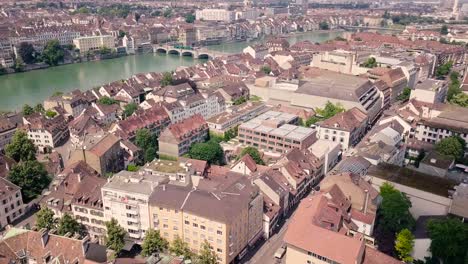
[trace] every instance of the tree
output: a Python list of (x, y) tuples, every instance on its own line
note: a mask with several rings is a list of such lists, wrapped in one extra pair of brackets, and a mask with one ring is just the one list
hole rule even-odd
[(197, 263), (202, 264), (217, 264), (217, 258), (215, 253), (212, 249), (211, 246), (207, 240), (205, 240), (201, 246), (201, 248), (199, 256), (197, 258)]
[(184, 241), (178, 236), (172, 241), (172, 242), (169, 248), (170, 252), (177, 256), (183, 256), (188, 259), (191, 259), (193, 255), (193, 253), (191, 252), (189, 247), (187, 243)]
[(5, 148), (5, 152), (7, 157), (11, 158), (17, 162), (24, 161), (36, 160), (36, 149), (33, 142), (29, 139), (27, 134), (23, 131), (18, 130), (15, 133), (10, 143)]
[(405, 101), (409, 100), (411, 93), (411, 88), (409, 87), (405, 87), (403, 91), (399, 96), (398, 94), (397, 100), (404, 101)]
[(22, 112), (24, 116), (26, 116), (30, 115), (34, 113), (34, 110), (30, 105), (26, 104), (24, 106), (23, 104)]
[(35, 160), (31, 160), (29, 161), (24, 161), (14, 165), (12, 169), (9, 173), (8, 180), (17, 185), (21, 188), (23, 198), (25, 202), (29, 202), (42, 192), (44, 188), (48, 186), (51, 180), (47, 172), (44, 167), (44, 165)]
[(329, 30), (330, 28), (329, 29), (329, 24), (325, 21), (323, 21), (319, 23), (319, 29), (322, 30)]
[(110, 249), (114, 251), (114, 253), (116, 257), (123, 248), (125, 244), (124, 237), (125, 239), (126, 232), (118, 223), (116, 219), (112, 218), (109, 222), (105, 222), (106, 230), (107, 228), (106, 242), (106, 246)]
[(153, 134), (147, 129), (140, 129), (136, 131), (135, 142), (136, 145), (143, 150), (145, 162), (149, 162), (153, 160), (157, 157), (157, 152), (158, 142), (157, 136)]
[(194, 23), (194, 22), (196, 19), (195, 15), (191, 14), (187, 14), (185, 17), (185, 21), (188, 23)]
[(450, 72), (452, 68), (453, 64), (451, 61), (448, 62), (442, 65), (437, 68), (435, 74), (437, 79), (445, 79), (445, 78)]
[(464, 263), (467, 254), (468, 244), (468, 227), (458, 219), (452, 218), (447, 219), (429, 220), (427, 227), (428, 233), (431, 240), (430, 250), (433, 256), (439, 258), (443, 263), (460, 264)]
[(18, 56), (20, 56), (23, 62), (27, 64), (29, 64), (34, 63), (35, 59), (35, 54), (36, 52), (32, 44), (25, 42), (21, 42), (18, 49)]
[(449, 33), (447, 25), (444, 25), (442, 26), (440, 31), (441, 35), (447, 35)]
[(44, 62), (51, 66), (55, 66), (59, 64), (59, 62), (63, 61), (64, 57), (64, 52), (58, 40), (54, 39), (47, 42), (42, 53), (42, 58)]
[(414, 247), (414, 236), (411, 232), (411, 231), (407, 229), (402, 229), (397, 235), (397, 237), (395, 243), (395, 250), (397, 251), (399, 258), (403, 261), (407, 263), (412, 263), (413, 259), (411, 255), (412, 252)]
[(101, 104), (108, 105), (117, 104), (117, 101), (115, 99), (105, 96), (102, 97), (97, 101)]
[(34, 108), (34, 112), (39, 113), (44, 113), (45, 111), (45, 110), (42, 104), (38, 103)]
[(370, 57), (360, 66), (367, 68), (374, 68), (378, 66), (377, 63), (376, 59), (374, 57)]
[(54, 118), (57, 114), (58, 113), (54, 111), (50, 109), (45, 112), (46, 117), (50, 118)]
[(13, 67), (15, 71), (16, 72), (22, 72), (24, 69), (25, 65), (22, 59), (22, 58), (19, 57), (15, 59), (15, 63)]
[(163, 76), (162, 79), (160, 83), (162, 87), (163, 87), (167, 86), (172, 85), (173, 79), (172, 74), (169, 72), (165, 72), (164, 74), (163, 72)]
[(72, 235), (81, 231), (81, 225), (71, 216), (67, 213), (65, 213), (58, 222), (57, 229), (57, 231), (59, 235), (64, 235), (68, 233), (72, 234)]
[(435, 148), (436, 152), (440, 154), (441, 155), (449, 157), (455, 159), (459, 159), (463, 157), (466, 143), (461, 137), (457, 136), (452, 136), (443, 139), (436, 143)]
[(36, 227), (39, 229), (45, 228), (49, 230), (54, 229), (56, 226), (56, 222), (54, 218), (54, 212), (50, 209), (46, 207), (42, 207), (36, 215)]
[(164, 10), (163, 15), (165, 18), (170, 18), (172, 15), (172, 9), (168, 8), (169, 9)]
[(244, 103), (248, 100), (243, 96), (240, 97), (234, 100), (232, 104), (235, 105), (239, 105)]
[(130, 163), (127, 167), (127, 171), (134, 172), (138, 171), (139, 170), (139, 166), (131, 164)]
[(411, 203), (407, 197), (399, 191), (395, 189), (392, 185), (386, 183), (381, 186), (380, 190), (380, 194), (383, 199), (379, 210), (380, 218), (384, 227), (387, 231), (394, 232), (398, 232), (405, 228), (410, 229), (414, 224), (414, 220), (409, 211), (410, 206), (411, 208)]
[[(468, 95), (460, 92), (453, 96), (451, 96), (450, 103), (453, 104), (463, 107), (468, 107)], [(448, 95), (447, 93), (447, 98), (448, 100), (451, 91), (449, 87)]]
[(263, 66), (262, 66), (261, 70), (266, 74), (269, 75), (271, 72), (271, 67), (267, 65)]
[(138, 109), (138, 105), (136, 103), (133, 102), (128, 104), (124, 107), (123, 115), (125, 119), (126, 118), (130, 116)]
[(153, 253), (160, 252), (168, 248), (168, 242), (162, 237), (161, 236), (159, 230), (149, 229), (146, 233), (142, 246), (142, 250), (141, 254), (146, 257), (152, 255)]
[(261, 158), (260, 152), (255, 148), (250, 146), (245, 148), (241, 151), (241, 152), (239, 156), (242, 157), (247, 154), (249, 154), (255, 162), (257, 164), (261, 165), (265, 165), (264, 161)]
[(208, 161), (209, 163), (214, 164), (222, 164), (223, 162), (223, 154), (224, 154), (222, 149), (218, 142), (214, 140), (211, 140), (205, 143), (198, 143), (192, 144), (188, 153), (188, 155), (190, 158)]
[(321, 108), (316, 108), (315, 111), (318, 115), (324, 119), (327, 119), (332, 117), (339, 113), (343, 112), (346, 110), (344, 108), (340, 103), (334, 104), (328, 101), (323, 109)]

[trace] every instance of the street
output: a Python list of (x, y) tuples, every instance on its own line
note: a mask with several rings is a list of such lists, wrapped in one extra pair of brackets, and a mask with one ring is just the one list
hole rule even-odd
[(274, 256), (276, 250), (280, 248), (284, 244), (283, 239), (288, 226), (289, 222), (289, 218), (283, 225), (279, 231), (272, 236), (260, 246), (261, 247), (254, 252), (252, 252), (254, 255), (248, 254), (239, 262), (245, 264), (267, 264), (284, 263), (285, 257), (287, 255), (284, 255), (282, 260), (277, 260)]

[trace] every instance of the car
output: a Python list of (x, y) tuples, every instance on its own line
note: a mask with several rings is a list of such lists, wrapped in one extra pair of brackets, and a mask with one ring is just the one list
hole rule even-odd
[(282, 259), (284, 255), (286, 252), (286, 248), (284, 245), (282, 246), (275, 252), (274, 257), (278, 259)]

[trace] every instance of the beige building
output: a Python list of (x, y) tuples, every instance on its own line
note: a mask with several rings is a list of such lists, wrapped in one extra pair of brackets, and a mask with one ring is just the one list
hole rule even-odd
[(124, 165), (123, 152), (120, 146), (120, 139), (112, 134), (100, 131), (94, 134), (84, 136), (76, 146), (72, 146), (76, 148), (71, 150), (69, 162), (71, 163), (80, 161), (84, 161), (99, 173), (103, 175), (110, 172), (117, 172), (124, 169)]
[(17, 124), (15, 124), (11, 121), (10, 121), (8, 117), (4, 116), (0, 116), (0, 151), (4, 149), (10, 142), (13, 136), (17, 129)]
[(52, 118), (46, 116), (39, 113), (35, 113), (23, 118), (23, 122), (26, 126), (26, 129), (29, 139), (32, 140), (35, 146), (38, 147), (41, 152), (47, 149), (52, 149), (63, 143), (69, 137), (69, 133), (66, 121), (62, 114), (58, 114)]
[(192, 144), (197, 143), (203, 142), (207, 139), (208, 135), (208, 126), (205, 120), (200, 114), (196, 114), (189, 118), (183, 120), (177, 123), (171, 125), (165, 129), (164, 129), (159, 138), (159, 154), (172, 157), (177, 157), (182, 155), (188, 152)]
[(50, 97), (44, 101), (44, 106), (45, 110), (53, 109), (56, 107), (61, 107), (65, 110), (67, 114), (72, 116), (76, 118), (79, 115), (84, 111), (89, 104), (84, 97), (82, 91), (76, 90), (69, 93)]
[(115, 48), (115, 41), (113, 36), (107, 35), (104, 35), (100, 36), (92, 36), (80, 37), (73, 40), (73, 44), (74, 44), (76, 48), (80, 50), (80, 53), (85, 53), (89, 51), (93, 51), (98, 50), (103, 47), (109, 48), (111, 49)]
[(25, 213), (24, 208), (20, 187), (14, 184), (3, 178), (0, 178), (0, 230), (4, 228), (20, 217)]
[(205, 9), (201, 10), (196, 10), (196, 18), (197, 20), (210, 21), (218, 21), (231, 22), (236, 19), (235, 18), (235, 12), (233, 11), (228, 10), (224, 9)]
[(200, 179), (196, 189), (172, 185), (165, 185), (157, 187), (150, 199), (150, 207), (151, 227), (160, 231), (162, 236), (171, 242), (178, 237), (187, 242), (191, 250), (195, 253), (199, 252), (204, 241), (208, 241), (216, 254), (218, 262), (224, 264), (231, 263), (236, 257), (245, 253), (249, 247), (253, 245), (262, 234), (263, 197), (256, 186), (252, 184), (250, 180), (242, 175), (237, 173), (228, 172), (230, 180), (220, 179)]

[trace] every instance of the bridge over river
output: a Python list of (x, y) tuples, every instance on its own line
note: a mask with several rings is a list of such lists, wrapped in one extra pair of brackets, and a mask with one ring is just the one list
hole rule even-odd
[(156, 53), (161, 53), (177, 55), (182, 56), (186, 56), (195, 58), (200, 59), (210, 59), (223, 56), (230, 55), (230, 53), (223, 52), (219, 51), (210, 50), (205, 48), (194, 48), (182, 47), (170, 45), (154, 45), (152, 50)]

